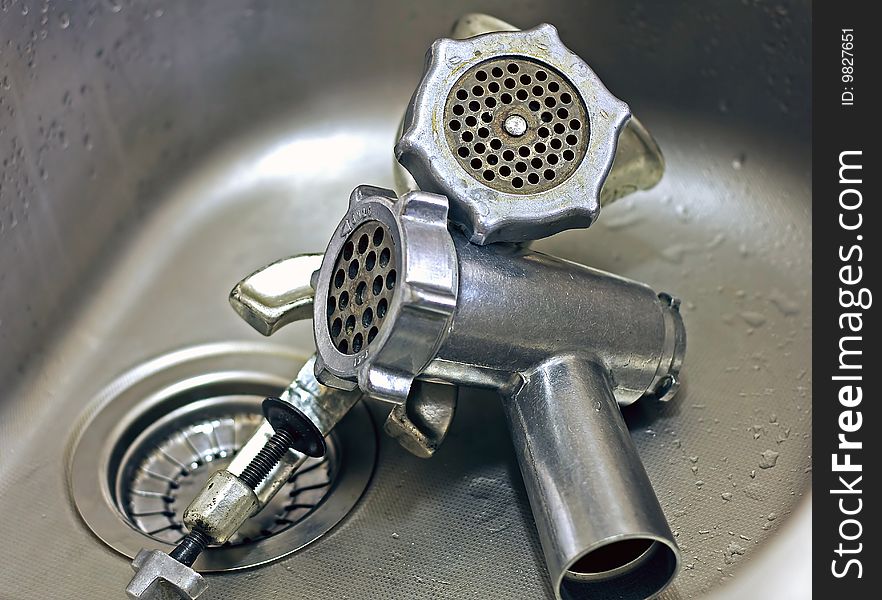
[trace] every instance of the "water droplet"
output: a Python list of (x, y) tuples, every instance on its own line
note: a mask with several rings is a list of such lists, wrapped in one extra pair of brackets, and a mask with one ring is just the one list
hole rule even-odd
[(511, 520), (506, 513), (507, 509), (505, 505), (499, 502), (499, 492), (501, 488), (500, 482), (496, 479), (484, 477), (475, 477), (468, 486), (468, 493), (476, 499), (472, 504), (475, 511), (475, 517), (489, 533), (495, 533), (505, 530), (510, 526)]
[(771, 522), (777, 519), (777, 514), (773, 512), (767, 516), (767, 520)]
[(122, 10), (122, 6), (119, 0), (107, 0), (107, 3), (110, 9), (114, 13), (118, 13)]
[(706, 483), (702, 480), (697, 480), (695, 483), (695, 485), (699, 488), (700, 488)]
[(759, 463), (759, 467), (763, 469), (768, 469), (774, 467), (776, 464), (780, 453), (770, 450), (764, 451), (761, 455), (761, 459)]
[(681, 263), (687, 253), (693, 252), (698, 249), (695, 245), (683, 243), (684, 244), (675, 244), (663, 250), (661, 254), (662, 257), (672, 263)]
[(738, 170), (742, 169), (746, 160), (746, 155), (743, 153), (738, 155), (734, 160), (733, 158), (732, 165), (733, 169)]
[(391, 537), (396, 540), (400, 538), (400, 535), (396, 532), (397, 533), (392, 533)]
[(788, 427), (782, 429), (776, 441), (779, 444), (783, 443), (790, 437), (791, 429)]
[(62, 12), (59, 16), (59, 25), (61, 29), (67, 29), (70, 25), (70, 18), (67, 12)]
[(744, 555), (747, 550), (735, 542), (731, 542), (727, 547), (724, 554), (724, 561), (727, 565), (735, 561), (737, 557)]
[(745, 311), (738, 314), (746, 323), (752, 327), (756, 328), (760, 327), (765, 324), (767, 320), (766, 316), (761, 313), (752, 311)]
[(732, 500), (733, 496), (734, 495), (730, 492), (725, 492), (721, 494), (722, 499), (727, 502)]
[(717, 234), (708, 242), (707, 247), (709, 249), (714, 249), (721, 245), (726, 239), (726, 237), (724, 233), (721, 232)]
[(782, 292), (778, 290), (775, 290), (769, 294), (768, 299), (784, 316), (792, 316), (797, 314), (801, 311), (799, 305), (794, 301), (789, 298)]
[(759, 439), (759, 437), (765, 433), (765, 429), (763, 425), (754, 424), (748, 427), (748, 431), (753, 433), (753, 440)]

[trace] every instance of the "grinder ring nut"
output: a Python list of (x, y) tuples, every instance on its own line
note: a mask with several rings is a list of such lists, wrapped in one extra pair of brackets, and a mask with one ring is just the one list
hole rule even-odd
[(620, 133), (631, 115), (627, 105), (613, 96), (584, 61), (563, 45), (554, 26), (543, 24), (531, 30), (494, 32), (459, 40), (439, 39), (430, 48), (423, 77), (406, 111), (400, 138), (395, 147), (396, 160), (409, 172), (420, 189), (449, 197), (451, 219), (466, 231), (471, 242), (481, 245), (501, 241), (517, 242), (542, 238), (569, 228), (590, 226), (599, 215), (601, 191), (613, 164)]
[(317, 354), (316, 378), (325, 385), (350, 390), (358, 386), (367, 395), (400, 404), (406, 401), (413, 380), (429, 362), (446, 334), (456, 303), (458, 280), (456, 252), (448, 228), (448, 203), (443, 196), (415, 191), (398, 198), (393, 191), (369, 186), (360, 186), (351, 193), (349, 209), (331, 237), (321, 268), (313, 275), (314, 297), (328, 300), (315, 303), (313, 319)]

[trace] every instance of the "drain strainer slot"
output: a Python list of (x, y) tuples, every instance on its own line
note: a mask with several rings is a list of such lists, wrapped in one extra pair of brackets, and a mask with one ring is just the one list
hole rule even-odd
[[(83, 520), (101, 541), (131, 558), (143, 547), (170, 550), (187, 532), (181, 520), (184, 511), (213, 471), (226, 467), (262, 422), (260, 403), (267, 395), (278, 395), (293, 378), (305, 359), (286, 350), (254, 344), (220, 344), (190, 349), (156, 359), (118, 378), (96, 400), (92, 416), (77, 438), (67, 472), (72, 498)], [(327, 439), (328, 452), (321, 459), (308, 459), (260, 513), (251, 518), (225, 546), (208, 548), (194, 566), (202, 572), (233, 570), (257, 565), (285, 556), (322, 536), (348, 514), (366, 489), (374, 468), (377, 447), (376, 430), (366, 407), (358, 402)]]

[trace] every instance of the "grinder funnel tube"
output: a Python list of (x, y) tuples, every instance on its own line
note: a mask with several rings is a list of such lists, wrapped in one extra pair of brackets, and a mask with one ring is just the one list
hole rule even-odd
[(512, 438), (542, 544), (553, 587), (560, 598), (649, 598), (665, 588), (678, 570), (679, 553), (666, 520), (611, 391), (609, 375), (600, 365), (577, 357), (564, 357), (550, 360), (527, 375), (523, 388), (503, 401)]

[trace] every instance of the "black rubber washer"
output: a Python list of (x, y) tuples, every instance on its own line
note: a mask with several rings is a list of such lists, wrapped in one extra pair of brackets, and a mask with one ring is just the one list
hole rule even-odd
[(302, 412), (293, 405), (278, 398), (268, 397), (262, 402), (262, 409), (265, 417), (274, 430), (284, 429), (291, 433), (294, 440), (292, 447), (296, 450), (311, 457), (317, 458), (324, 456), (326, 449), (324, 438), (317, 426)]

